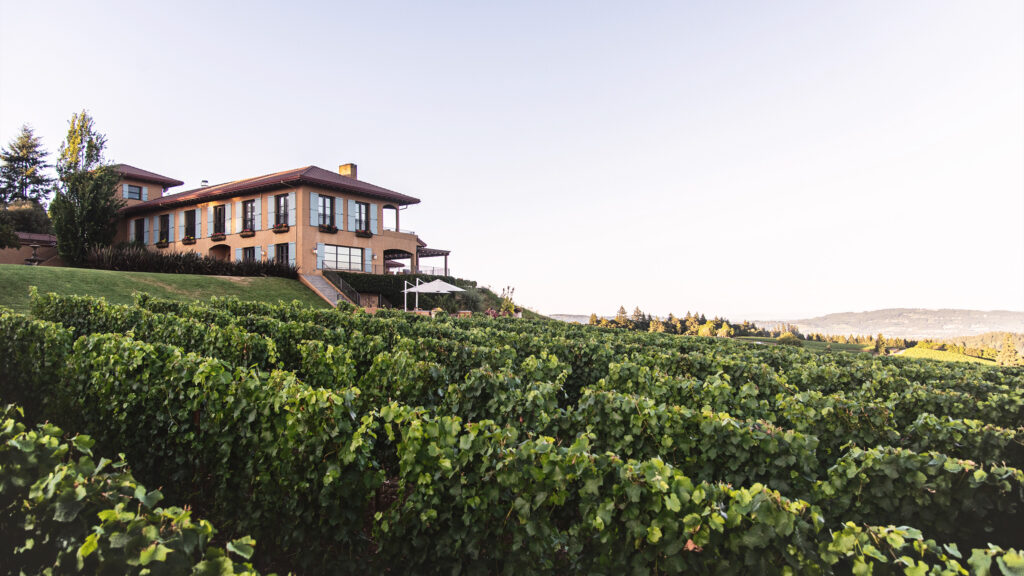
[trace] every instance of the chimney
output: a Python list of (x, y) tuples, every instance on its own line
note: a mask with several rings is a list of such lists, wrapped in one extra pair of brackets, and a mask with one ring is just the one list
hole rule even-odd
[(207, 187), (208, 185), (208, 180), (205, 179), (201, 181), (201, 187)]
[(357, 165), (353, 163), (348, 163), (339, 166), (338, 171), (340, 175), (349, 177), (357, 180)]

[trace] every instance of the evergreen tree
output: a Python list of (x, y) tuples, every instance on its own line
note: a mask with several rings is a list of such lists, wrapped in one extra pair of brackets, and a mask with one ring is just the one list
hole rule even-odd
[(58, 239), (58, 251), (67, 264), (77, 264), (83, 261), (87, 252), (91, 248), (110, 244), (115, 235), (118, 210), (125, 203), (115, 196), (115, 187), (119, 177), (118, 173), (106, 164), (103, 157), (106, 137), (95, 129), (93, 120), (85, 110), (72, 116), (66, 140), (60, 147), (57, 168), (60, 184), (51, 206), (51, 215), (55, 232)]
[(597, 313), (592, 313), (589, 318), (588, 323), (590, 325), (597, 325), (598, 323), (598, 318), (596, 314)]
[(46, 163), (47, 152), (43, 148), (41, 139), (35, 136), (31, 127), (23, 124), (20, 134), (4, 149), (0, 149), (0, 204), (6, 204), (18, 200), (33, 200), (44, 204), (53, 192), (54, 179), (45, 172), (52, 166)]
[(624, 306), (620, 306), (618, 310), (614, 319), (615, 323), (625, 327), (628, 323), (628, 320)]

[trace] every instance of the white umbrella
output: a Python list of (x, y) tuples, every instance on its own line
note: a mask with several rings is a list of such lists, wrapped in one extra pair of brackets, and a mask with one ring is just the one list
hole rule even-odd
[(422, 282), (417, 278), (417, 285), (413, 286), (406, 281), (405, 284), (412, 287), (404, 289), (406, 299), (405, 308), (407, 311), (407, 294), (411, 292), (416, 295), (415, 307), (418, 309), (418, 295), (421, 293), (429, 293), (440, 294), (465, 291), (463, 289), (438, 279), (427, 283), (418, 283)]
[(405, 289), (404, 292), (421, 293), (448, 293), (465, 291), (463, 289), (438, 279), (433, 281)]

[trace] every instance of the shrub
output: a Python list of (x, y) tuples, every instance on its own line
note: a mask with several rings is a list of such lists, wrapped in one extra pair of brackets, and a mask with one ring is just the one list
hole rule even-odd
[(194, 251), (180, 252), (156, 252), (148, 250), (143, 246), (135, 243), (111, 247), (94, 248), (87, 253), (83, 266), (89, 268), (123, 271), (211, 275), (240, 276), (269, 276), (289, 278), (298, 278), (298, 271), (295, 267), (273, 261), (224, 261), (200, 255)]
[(791, 332), (785, 332), (776, 339), (776, 343), (783, 345), (799, 347), (804, 346), (801, 340)]

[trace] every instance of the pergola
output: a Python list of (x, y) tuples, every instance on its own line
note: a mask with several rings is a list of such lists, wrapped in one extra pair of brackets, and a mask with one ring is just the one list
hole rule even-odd
[[(449, 275), (448, 262), (448, 257), (452, 251), (433, 248), (429, 248), (421, 244), (417, 249), (415, 256), (411, 253), (407, 251), (398, 249), (389, 249), (384, 251), (385, 270), (393, 270), (407, 267), (412, 273), (418, 273), (422, 271), (420, 264), (420, 260), (424, 258), (443, 257), (444, 259), (443, 275)], [(410, 260), (408, 265), (402, 264), (401, 260)]]

